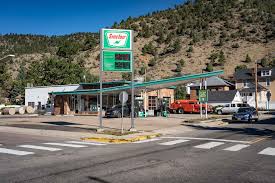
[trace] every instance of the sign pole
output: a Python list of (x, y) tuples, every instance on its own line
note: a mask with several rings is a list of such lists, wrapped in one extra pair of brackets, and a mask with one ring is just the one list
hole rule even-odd
[[(202, 101), (198, 101), (200, 102), (200, 117), (203, 118), (202, 113)], [(200, 80), (200, 91), (202, 88), (202, 80)]]
[[(205, 116), (207, 120), (208, 117), (207, 111), (208, 109), (208, 104), (206, 100), (205, 105), (206, 103), (205, 108)], [(205, 77), (205, 88), (207, 94), (207, 82)]]
[(121, 117), (122, 118), (121, 121), (121, 134), (125, 133), (124, 132), (123, 124), (124, 114), (124, 106), (128, 99), (128, 94), (124, 91), (120, 93), (119, 96), (119, 101), (120, 101), (122, 106)]
[[(134, 112), (135, 114), (134, 105), (134, 93), (135, 95), (134, 88), (134, 56), (132, 53), (132, 66), (131, 81), (131, 126), (130, 131), (136, 131), (134, 121)], [(131, 41), (133, 42), (133, 36), (131, 38), (132, 40)], [(132, 36), (133, 34), (133, 33), (132, 31)]]
[(102, 74), (103, 70), (102, 66), (103, 68), (102, 61), (103, 63), (102, 47), (103, 36), (104, 37), (102, 34), (102, 28), (100, 31), (100, 51), (101, 49), (100, 58), (100, 74), (99, 78), (100, 82), (100, 104), (99, 119), (99, 127), (98, 131), (102, 131), (103, 130), (102, 125), (103, 127), (102, 116)]
[(122, 135), (124, 131), (123, 130), (123, 123), (124, 109), (124, 98), (123, 96), (122, 103), (122, 113), (121, 126), (121, 133)]
[(102, 112), (102, 104), (103, 102), (102, 97), (103, 99), (102, 94), (103, 96), (102, 91), (103, 87), (102, 86), (102, 75), (103, 75), (102, 71), (103, 73), (102, 68), (102, 54), (99, 55), (101, 55), (100, 58), (101, 56), (100, 69), (100, 107), (99, 122), (100, 122), (99, 127), (101, 131), (103, 128)]

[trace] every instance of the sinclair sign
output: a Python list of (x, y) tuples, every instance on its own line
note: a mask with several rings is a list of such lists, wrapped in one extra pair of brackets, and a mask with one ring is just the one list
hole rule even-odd
[(101, 29), (101, 49), (106, 50), (132, 50), (132, 30), (128, 30), (112, 29)]

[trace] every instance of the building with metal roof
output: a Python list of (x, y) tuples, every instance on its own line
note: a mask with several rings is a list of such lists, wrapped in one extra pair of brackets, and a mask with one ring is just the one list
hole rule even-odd
[[(188, 82), (223, 74), (223, 71), (219, 71), (207, 72), (208, 73), (193, 74), (177, 77), (159, 80), (155, 80), (146, 82), (136, 82), (133, 84), (135, 91), (135, 99), (144, 104), (145, 108), (153, 110), (159, 108), (158, 104), (160, 100), (166, 100), (170, 103), (174, 101), (174, 90), (173, 86), (182, 85)], [(53, 113), (56, 114), (97, 114), (99, 105), (98, 100), (100, 92), (99, 83), (81, 83), (82, 88), (72, 91), (66, 91), (50, 92), (52, 100), (51, 100), (54, 105)], [(130, 82), (126, 81), (117, 81), (113, 82), (109, 82), (103, 83), (103, 109), (119, 103), (118, 96), (121, 91), (125, 91), (128, 93), (130, 93), (132, 87)]]

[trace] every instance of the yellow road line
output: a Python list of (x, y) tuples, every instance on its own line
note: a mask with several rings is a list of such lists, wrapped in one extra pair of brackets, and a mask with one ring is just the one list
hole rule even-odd
[(250, 140), (250, 144), (258, 143), (259, 142), (267, 139), (273, 136), (264, 136), (266, 137), (257, 138), (251, 141)]

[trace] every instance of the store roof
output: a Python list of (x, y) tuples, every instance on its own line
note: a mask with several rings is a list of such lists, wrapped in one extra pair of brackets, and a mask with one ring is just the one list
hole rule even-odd
[[(126, 84), (130, 84), (131, 82), (132, 81), (121, 80), (119, 81), (115, 81), (103, 82), (103, 85), (115, 85), (118, 84), (116, 85), (122, 84), (120, 85)], [(81, 86), (86, 85), (99, 86), (100, 84), (100, 82), (96, 82), (94, 83), (80, 83), (80, 85), (83, 85)]]
[[(135, 92), (138, 93), (142, 90), (147, 89), (145, 90), (150, 91), (164, 88), (168, 88), (172, 86), (175, 86), (184, 84), (188, 82), (197, 80), (201, 78), (205, 78), (214, 76), (219, 75), (224, 73), (224, 71), (220, 70), (216, 71), (203, 73), (186, 75), (178, 77), (171, 78), (159, 80), (154, 80), (146, 82), (140, 83), (134, 83)], [(67, 92), (53, 92), (50, 94), (57, 95), (79, 95), (83, 94), (88, 95), (99, 94), (101, 90), (97, 89), (88, 89), (84, 90), (78, 90)], [(103, 88), (102, 91), (104, 94), (109, 93), (118, 93), (122, 91), (125, 91), (129, 93), (131, 92), (131, 85), (122, 85), (124, 86), (120, 86), (105, 88)]]
[(233, 101), (235, 97), (237, 92), (239, 91), (235, 90), (230, 90), (228, 91), (209, 91), (208, 94), (208, 102), (221, 102), (221, 101), (225, 102), (229, 102)]
[[(235, 85), (231, 83), (218, 77), (214, 76), (212, 77), (210, 77), (206, 79), (207, 85), (208, 86), (233, 86)], [(200, 87), (200, 81), (197, 81), (197, 82), (190, 86), (191, 87)]]

